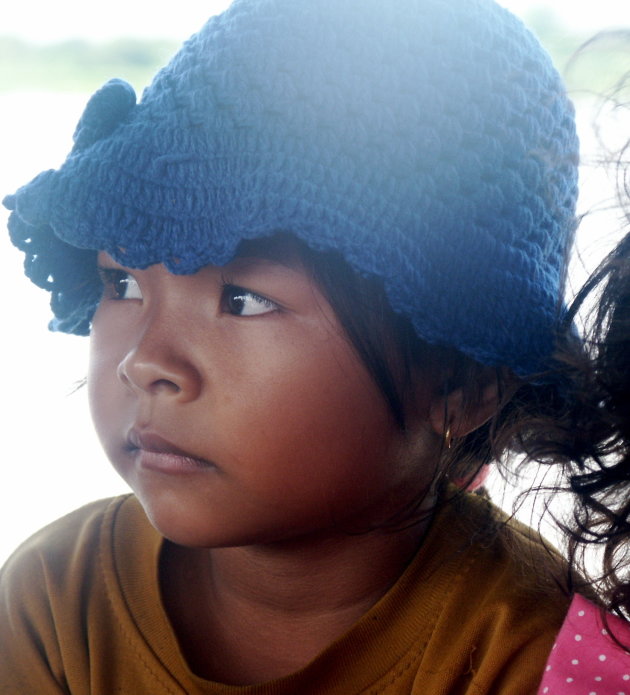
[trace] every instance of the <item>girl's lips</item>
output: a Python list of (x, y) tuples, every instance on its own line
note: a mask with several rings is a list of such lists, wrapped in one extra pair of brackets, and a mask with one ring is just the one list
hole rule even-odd
[(127, 439), (128, 450), (133, 453), (136, 461), (140, 467), (164, 473), (175, 474), (182, 474), (211, 469), (215, 468), (213, 464), (205, 460), (197, 458), (158, 435), (154, 433), (132, 430)]

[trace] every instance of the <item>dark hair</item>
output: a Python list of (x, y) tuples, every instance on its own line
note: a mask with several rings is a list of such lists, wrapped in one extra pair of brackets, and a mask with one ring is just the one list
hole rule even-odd
[[(555, 490), (571, 492), (573, 503), (571, 521), (560, 525), (568, 537), (569, 557), (574, 568), (589, 580), (588, 585), (596, 587), (606, 608), (630, 620), (630, 234), (628, 234), (593, 274), (572, 302), (571, 315), (575, 316), (589, 298), (597, 297), (585, 343), (579, 345), (569, 327), (559, 339), (558, 356), (560, 367), (569, 384), (564, 412), (528, 424), (529, 436), (526, 449), (531, 458), (543, 463), (560, 464), (564, 478)], [(601, 567), (596, 571), (586, 557), (590, 548), (602, 550)]]
[[(559, 524), (567, 536), (570, 563), (587, 578), (587, 587), (595, 589), (605, 608), (630, 621), (630, 233), (628, 233), (593, 273), (572, 302), (568, 321), (558, 340), (559, 371), (568, 384), (564, 409), (557, 414), (528, 423), (527, 452), (531, 459), (560, 466), (562, 478), (555, 491), (569, 491), (573, 504), (570, 522)], [(627, 160), (630, 144), (630, 139), (619, 151), (605, 155), (616, 169), (620, 207), (625, 213), (626, 223), (630, 223), (630, 184)], [(616, 110), (630, 105), (621, 101), (621, 95), (630, 83), (628, 72), (606, 100)], [(586, 327), (583, 341), (577, 341), (570, 321), (583, 313)], [(590, 557), (592, 551), (599, 551), (596, 565)]]

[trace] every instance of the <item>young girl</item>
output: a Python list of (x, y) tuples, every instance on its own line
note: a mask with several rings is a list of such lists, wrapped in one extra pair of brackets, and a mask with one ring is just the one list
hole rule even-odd
[(555, 397), (555, 385), (521, 386), (520, 377), (545, 371), (559, 320), (565, 257), (573, 236), (577, 150), (572, 108), (548, 57), (521, 23), (491, 0), (360, 0), (237, 0), (188, 41), (137, 103), (129, 85), (113, 80), (93, 96), (77, 128), (74, 149), (59, 171), (47, 171), (6, 199), (13, 242), (25, 252), (27, 276), (52, 293), (53, 329), (91, 335), (89, 391), (94, 424), (110, 459), (135, 494), (94, 503), (45, 528), (17, 550), (0, 574), (0, 690), (9, 693), (231, 693), (270, 695), (321, 693), (533, 693), (567, 608), (564, 565), (535, 533), (508, 520), (483, 497), (455, 491), (448, 480), (473, 479), (490, 457), (493, 430), (512, 417), (511, 394), (523, 404)]

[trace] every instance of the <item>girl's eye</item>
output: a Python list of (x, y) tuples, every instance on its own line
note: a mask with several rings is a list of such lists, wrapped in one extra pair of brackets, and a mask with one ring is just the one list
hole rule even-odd
[(125, 271), (113, 268), (105, 268), (99, 267), (98, 270), (104, 289), (104, 297), (115, 300), (142, 299), (142, 295), (137, 281), (132, 275)]
[(264, 297), (253, 292), (237, 286), (226, 284), (223, 289), (222, 300), (222, 309), (227, 313), (238, 316), (254, 316), (272, 312), (278, 310), (278, 305), (274, 302)]

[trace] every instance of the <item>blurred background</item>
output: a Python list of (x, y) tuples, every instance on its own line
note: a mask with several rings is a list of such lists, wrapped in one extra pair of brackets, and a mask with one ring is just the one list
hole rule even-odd
[[(0, 29), (0, 196), (13, 191), (42, 170), (60, 165), (70, 148), (74, 127), (90, 94), (111, 77), (122, 77), (134, 85), (138, 94), (181, 43), (209, 17), (226, 7), (230, 0), (184, 0), (167, 5), (132, 0), (91, 3), (85, 0), (22, 0), (4, 9)], [(18, 543), (46, 523), (91, 500), (127, 491), (124, 484), (111, 470), (92, 431), (84, 389), (75, 387), (86, 375), (87, 339), (48, 333), (48, 296), (22, 277), (22, 258), (2, 233), (0, 237), (0, 293), (3, 321), (2, 338), (3, 380), (2, 457), (0, 477), (0, 564)], [(580, 2), (573, 0), (500, 0), (534, 30), (565, 77), (578, 112), (578, 123), (583, 144), (582, 189), (579, 212), (587, 214), (579, 232), (579, 247), (572, 265), (569, 292), (579, 285), (619, 235), (622, 225), (615, 199), (615, 172), (602, 164), (604, 151), (614, 151), (630, 134), (628, 110), (613, 108), (599, 97), (614, 91), (617, 81), (630, 67), (630, 25), (626, 3), (616, 1)], [(490, 482), (496, 497), (509, 509), (514, 494), (503, 495), (496, 477)], [(520, 514), (536, 525), (541, 508), (529, 504)], [(0, 211), (0, 227), (6, 229), (6, 210)]]

